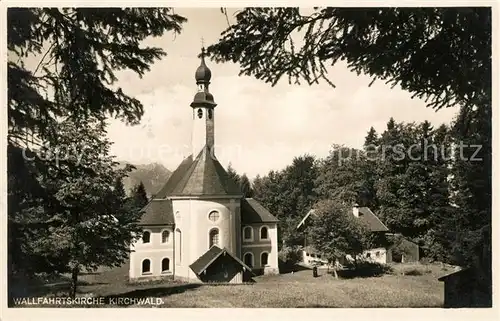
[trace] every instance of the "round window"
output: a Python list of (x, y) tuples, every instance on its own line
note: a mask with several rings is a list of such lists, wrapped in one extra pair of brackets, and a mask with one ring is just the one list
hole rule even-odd
[(215, 211), (213, 211), (209, 213), (209, 219), (213, 222), (217, 221), (218, 220), (220, 216), (219, 212)]

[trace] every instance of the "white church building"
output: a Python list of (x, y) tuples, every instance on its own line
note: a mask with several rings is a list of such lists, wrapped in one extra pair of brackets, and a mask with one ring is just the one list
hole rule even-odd
[(139, 223), (143, 230), (142, 238), (131, 246), (129, 278), (133, 280), (155, 279), (170, 276), (177, 279), (195, 282), (223, 282), (238, 283), (247, 281), (252, 275), (263, 273), (278, 273), (277, 220), (271, 213), (255, 200), (251, 198), (244, 198), (237, 184), (229, 176), (214, 154), (215, 107), (214, 96), (208, 91), (212, 73), (206, 65), (202, 48), (201, 64), (196, 71), (195, 76), (198, 89), (191, 104), (192, 111), (192, 154), (183, 160), (162, 188), (142, 210), (142, 216)]

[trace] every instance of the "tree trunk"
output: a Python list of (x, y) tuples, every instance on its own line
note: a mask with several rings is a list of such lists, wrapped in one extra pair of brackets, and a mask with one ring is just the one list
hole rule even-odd
[(77, 283), (78, 279), (79, 269), (78, 267), (74, 267), (72, 270), (71, 279), (71, 286), (69, 295), (71, 298), (75, 298), (76, 297)]

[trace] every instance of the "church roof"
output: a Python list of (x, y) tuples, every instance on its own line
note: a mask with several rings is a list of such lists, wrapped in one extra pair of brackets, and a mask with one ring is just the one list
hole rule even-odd
[(241, 200), (241, 220), (242, 224), (246, 224), (270, 222), (278, 222), (279, 220), (269, 212), (269, 211), (253, 198), (246, 198)]
[[(171, 200), (163, 199), (152, 199), (142, 210), (144, 213), (139, 222), (139, 225), (172, 225), (175, 223)], [(241, 200), (241, 220), (242, 224), (265, 223), (272, 223), (280, 221), (265, 208), (262, 205), (252, 198), (246, 198)]]
[(171, 200), (164, 200), (152, 200), (140, 211), (144, 213), (141, 218), (138, 224), (141, 225), (172, 225), (175, 223), (174, 218), (172, 204)]
[(162, 188), (153, 198), (161, 199), (171, 194), (179, 182), (186, 173), (189, 168), (193, 162), (193, 157), (190, 155), (182, 161), (175, 171), (171, 175), (164, 186)]
[(168, 196), (203, 196), (242, 195), (241, 191), (237, 184), (229, 176), (226, 171), (206, 145), (193, 161), (191, 156), (185, 159), (173, 173), (165, 185), (157, 194), (154, 198), (164, 198)]
[[(385, 232), (390, 231), (371, 210), (367, 207), (359, 207), (359, 215), (358, 220), (362, 223), (366, 225), (371, 232)], [(299, 228), (305, 224), (308, 218), (312, 215), (317, 216), (315, 209), (311, 209), (301, 221), (296, 228)]]
[(222, 255), (228, 255), (241, 265), (245, 269), (253, 273), (251, 268), (249, 267), (242, 261), (232, 254), (225, 248), (222, 249), (214, 245), (212, 247), (189, 266), (195, 274), (200, 275), (204, 271), (214, 262)]
[(214, 102), (214, 98), (212, 94), (208, 92), (197, 92), (194, 97), (193, 102), (189, 105), (192, 107), (201, 107), (208, 106), (215, 107), (218, 105)]

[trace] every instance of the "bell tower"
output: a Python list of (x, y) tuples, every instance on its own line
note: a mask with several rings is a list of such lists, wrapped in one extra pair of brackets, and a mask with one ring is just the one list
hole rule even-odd
[(193, 158), (201, 151), (205, 144), (213, 155), (214, 139), (214, 117), (215, 119), (214, 109), (217, 105), (214, 101), (213, 95), (209, 92), (209, 88), (211, 77), (211, 70), (206, 66), (205, 59), (205, 49), (202, 47), (201, 58), (201, 63), (195, 73), (195, 78), (197, 86), (197, 92), (194, 97), (193, 102), (189, 105), (192, 107), (193, 117), (192, 141), (191, 144)]

